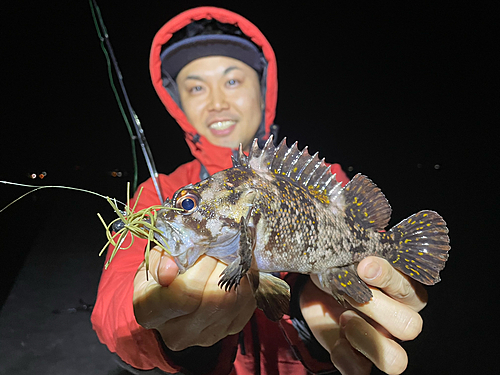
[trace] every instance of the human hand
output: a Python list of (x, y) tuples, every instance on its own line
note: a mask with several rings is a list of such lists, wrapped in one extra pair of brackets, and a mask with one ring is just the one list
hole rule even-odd
[(146, 278), (145, 263), (140, 266), (134, 280), (134, 295), (133, 302), (136, 321), (145, 328), (158, 330), (169, 349), (178, 351), (194, 345), (203, 346), (211, 346), (226, 336), (240, 332), (244, 327), (251, 317), (256, 307), (255, 299), (246, 277), (242, 279), (239, 287), (228, 292), (219, 288), (218, 284), (219, 276), (227, 265), (211, 257), (203, 256), (189, 269), (184, 273), (177, 276), (178, 268), (173, 260), (158, 247), (154, 247), (150, 252), (148, 281)]
[(373, 298), (365, 304), (360, 304), (348, 297), (346, 298), (354, 309), (347, 309), (342, 306), (329, 294), (322, 291), (318, 278), (314, 274), (305, 286), (300, 299), (300, 304), (303, 316), (317, 340), (330, 354), (332, 362), (343, 375), (370, 374), (372, 363), (387, 374), (401, 374), (405, 369), (409, 360), (405, 351), (395, 340), (413, 340), (422, 330), (422, 318), (418, 313), (427, 304), (427, 294), (423, 286), (395, 270), (386, 260), (376, 257), (366, 257), (358, 266), (357, 270), (360, 277), (368, 284), (373, 293)]

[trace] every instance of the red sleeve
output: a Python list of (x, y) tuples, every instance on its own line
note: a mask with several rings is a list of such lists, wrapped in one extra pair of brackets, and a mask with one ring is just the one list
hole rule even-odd
[[(123, 361), (138, 369), (150, 369), (157, 367), (167, 372), (176, 372), (180, 370), (168, 364), (154, 331), (145, 329), (136, 322), (133, 310), (133, 283), (137, 270), (144, 258), (145, 240), (135, 239), (134, 243), (128, 250), (119, 250), (108, 268), (103, 270), (98, 290), (97, 298), (91, 319), (93, 327), (100, 341), (106, 345), (111, 352), (115, 352)], [(196, 182), (199, 175), (200, 166), (198, 162), (191, 162), (180, 167), (169, 176), (161, 175), (159, 177), (163, 197), (171, 197), (177, 189), (191, 182)], [(160, 203), (151, 179), (140, 185), (143, 189), (135, 211)], [(106, 261), (108, 260), (114, 247), (110, 246), (107, 253)], [(130, 201), (130, 207), (134, 205), (136, 196)]]
[[(107, 269), (103, 270), (98, 290), (97, 298), (91, 319), (95, 331), (100, 341), (106, 345), (110, 351), (118, 354), (122, 360), (136, 368), (143, 369), (150, 369), (158, 367), (167, 372), (177, 372), (175, 369), (166, 364), (157, 340), (153, 331), (144, 329), (136, 322), (133, 310), (133, 281), (138, 268), (144, 259), (145, 240), (135, 239), (134, 243), (128, 250), (119, 250)], [(152, 182), (148, 181), (142, 184), (144, 188), (140, 197), (136, 210), (140, 210), (146, 207), (157, 204), (159, 200)], [(107, 253), (106, 262), (114, 249), (111, 245)], [(135, 197), (131, 201), (130, 206), (134, 207)], [(168, 190), (168, 186), (162, 186), (164, 190)], [(162, 185), (166, 185), (168, 181), (163, 181)]]
[(349, 179), (345, 172), (344, 172), (339, 164), (331, 164), (331, 172), (334, 174), (336, 174), (336, 179), (337, 181), (342, 183), (342, 186), (345, 186), (349, 181)]

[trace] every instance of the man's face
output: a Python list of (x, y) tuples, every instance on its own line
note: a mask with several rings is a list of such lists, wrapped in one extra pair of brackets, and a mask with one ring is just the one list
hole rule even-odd
[(214, 145), (225, 147), (237, 148), (241, 142), (244, 150), (248, 150), (255, 134), (261, 122), (263, 103), (258, 75), (255, 70), (237, 59), (221, 56), (211, 56), (197, 59), (186, 65), (179, 73), (176, 80), (179, 90), (182, 108), (188, 120), (198, 132)]

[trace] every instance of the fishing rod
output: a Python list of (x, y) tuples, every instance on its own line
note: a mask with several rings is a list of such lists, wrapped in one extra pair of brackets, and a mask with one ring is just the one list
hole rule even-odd
[[(164, 201), (162, 197), (158, 175), (151, 151), (146, 139), (145, 134), (138, 117), (132, 107), (124, 85), (123, 78), (111, 45), (108, 34), (101, 15), (100, 10), (95, 0), (89, 0), (90, 5), (94, 21), (99, 38), (109, 66), (109, 58), (111, 58), (112, 63), (120, 84), (121, 91), (125, 100), (129, 113), (135, 128), (136, 136), (133, 133), (128, 122), (127, 117), (124, 113), (122, 105), (113, 83), (112, 74), (110, 70), (109, 73), (112, 88), (125, 121), (131, 138), (134, 163), (134, 182), (133, 186), (135, 191), (137, 188), (137, 163), (134, 139), (138, 140), (159, 199), (162, 205)], [(107, 44), (105, 49), (103, 43)]]

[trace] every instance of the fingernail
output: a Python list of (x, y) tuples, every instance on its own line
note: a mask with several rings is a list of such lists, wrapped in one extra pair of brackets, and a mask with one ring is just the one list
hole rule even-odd
[(341, 314), (340, 319), (340, 325), (342, 329), (346, 327), (347, 323), (352, 319), (358, 316), (357, 315), (354, 311), (350, 310), (348, 310)]
[(381, 272), (381, 268), (377, 263), (373, 262), (370, 262), (365, 268), (364, 273), (365, 279), (369, 279), (370, 280), (374, 279), (379, 276)]

